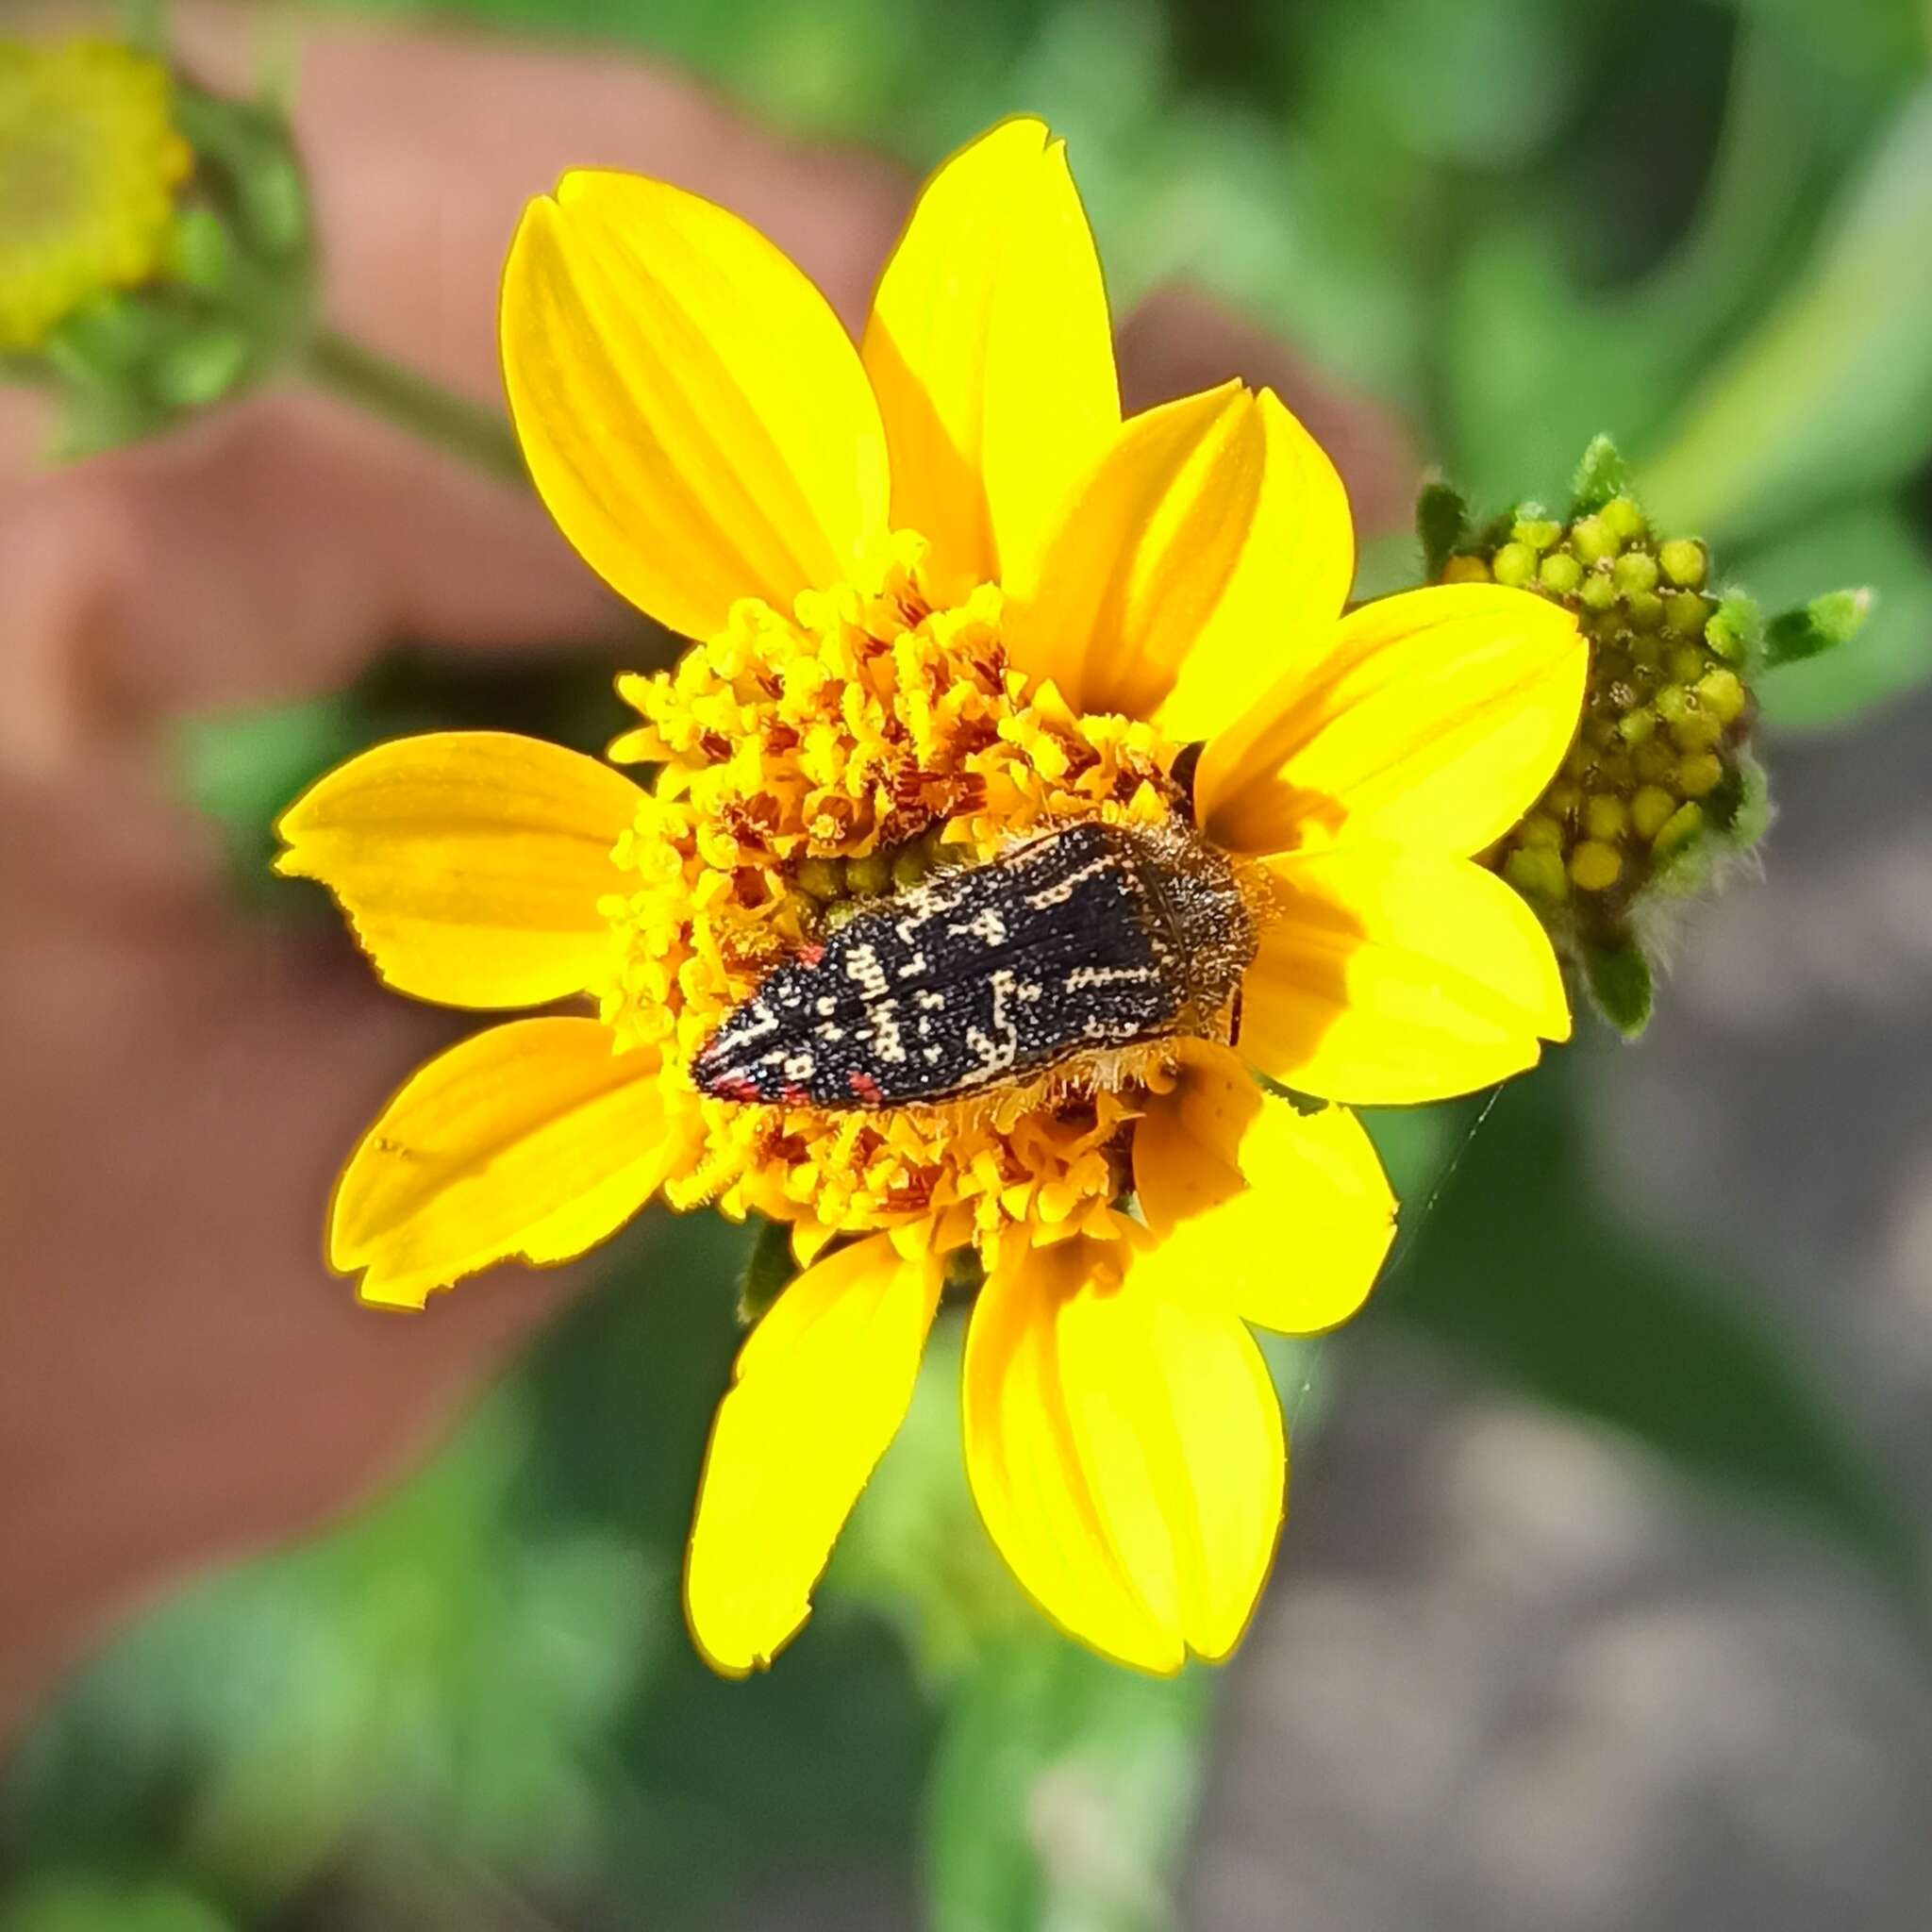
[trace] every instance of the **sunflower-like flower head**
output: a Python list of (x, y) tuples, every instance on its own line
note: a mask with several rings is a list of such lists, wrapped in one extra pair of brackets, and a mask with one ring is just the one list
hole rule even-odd
[(314, 334), (312, 243), (306, 189), (285, 116), (274, 103), (234, 101), (207, 93), (157, 59), (114, 42), (82, 40), (31, 44), (0, 40), (0, 374), (56, 385), (64, 408), (63, 453), (75, 455), (143, 438), (290, 365)]
[(191, 173), (193, 156), (173, 122), (171, 76), (163, 66), (113, 42), (74, 41), (44, 46), (0, 41), (0, 355), (38, 349), (58, 324), (92, 298), (144, 283), (168, 270), (172, 255), (175, 192)]
[[(975, 1276), (962, 1391), (969, 1476), (991, 1535), (1044, 1611), (1101, 1652), (1155, 1671), (1233, 1648), (1269, 1566), (1284, 1503), (1282, 1416), (1248, 1324), (1305, 1334), (1340, 1323), (1365, 1298), (1391, 1241), (1395, 1205), (1351, 1104), (1430, 1101), (1526, 1068), (1570, 1024), (1555, 955), (1534, 915), (1474, 855), (1504, 836), (1557, 769), (1581, 706), (1586, 654), (1568, 612), (1495, 583), (1436, 587), (1342, 612), (1354, 565), (1347, 501), (1329, 460), (1274, 395), (1234, 383), (1122, 420), (1101, 273), (1060, 144), (1017, 118), (963, 150), (929, 183), (881, 279), (858, 350), (808, 278), (737, 217), (663, 182), (581, 172), (529, 207), (506, 271), (502, 339), (509, 402), (534, 480), (563, 531), (607, 581), (694, 644), (672, 672), (621, 684), (640, 721), (602, 762), (515, 735), (445, 734), (378, 746), (323, 780), (284, 816), (282, 869), (329, 885), (385, 978), (414, 996), (484, 1009), (582, 999), (586, 1010), (499, 1024), (418, 1071), (355, 1150), (332, 1205), (329, 1257), (371, 1302), (404, 1306), (505, 1257), (558, 1262), (604, 1238), (653, 1196), (788, 1224), (799, 1272), (746, 1341), (714, 1426), (689, 1557), (686, 1606), (699, 1646), (726, 1672), (763, 1665), (800, 1625), (838, 1530), (904, 1412), (946, 1280)], [(1330, 1103), (1306, 1111), (1265, 1083)]]

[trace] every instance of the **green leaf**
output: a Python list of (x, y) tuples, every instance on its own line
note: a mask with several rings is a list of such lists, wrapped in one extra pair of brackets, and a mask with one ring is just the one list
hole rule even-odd
[[(399, 1892), (383, 1874), (383, 1849), (421, 1845), (449, 1868), (544, 1897), (577, 1897), (591, 1882), (613, 1924), (691, 1926), (736, 1917), (745, 1892), (813, 1859), (861, 1864), (903, 1884), (937, 1721), (890, 1631), (847, 1605), (824, 1599), (779, 1670), (746, 1683), (720, 1680), (695, 1656), (683, 1624), (677, 1575), (709, 1419), (739, 1341), (729, 1300), (745, 1234), (714, 1215), (651, 1215), (615, 1246), (611, 1277), (541, 1340), (530, 1363), (421, 1473), (339, 1529), (280, 1557), (200, 1581), (111, 1645), (33, 1729), (0, 1786), (0, 1831), (16, 1888), (79, 1871), (164, 1870), (255, 1925), (283, 1923), (289, 1898), (324, 1870), (350, 1870), (371, 1896), (357, 1924), (428, 1924), (407, 1870)], [(115, 1932), (122, 1922), (103, 1912), (74, 1926)]]
[(1617, 946), (1591, 946), (1585, 955), (1586, 976), (1592, 999), (1602, 1015), (1627, 1039), (1636, 1039), (1645, 1030), (1651, 1016), (1654, 991), (1650, 964), (1639, 944), (1628, 941)]
[(213, 320), (192, 331), (156, 358), (148, 378), (155, 394), (169, 410), (184, 411), (209, 406), (229, 394), (248, 373), (252, 344), (240, 327)]
[(1723, 591), (1717, 609), (1706, 620), (1704, 641), (1726, 660), (1741, 668), (1746, 678), (1754, 678), (1762, 667), (1764, 625), (1757, 600), (1744, 591), (1732, 588)]
[(1574, 1104), (1576, 1070), (1560, 1062), (1512, 1085), (1466, 1152), (1458, 1178), (1421, 1231), (1402, 1291), (1382, 1296), (1378, 1307), (1457, 1352), (1484, 1372), (1554, 1407), (1621, 1429), (1687, 1474), (1722, 1483), (1807, 1522), (1864, 1564), (1921, 1636), (1932, 1635), (1917, 1535), (1911, 1518), (1852, 1424), (1826, 1397), (1745, 1285), (1714, 1280), (1617, 1217), (1597, 1197)]
[(906, 1646), (927, 1682), (937, 1685), (958, 1679), (992, 1646), (1042, 1627), (983, 1527), (968, 1488), (962, 1453), (960, 1396), (965, 1311), (948, 1307), (935, 1324), (924, 1350), (909, 1410), (841, 1535), (823, 1588), (825, 1594), (870, 1607), (899, 1625)]
[(1468, 505), (1459, 491), (1439, 477), (1424, 483), (1416, 503), (1416, 530), (1423, 551), (1425, 580), (1432, 581), (1439, 577), (1449, 557), (1468, 541), (1470, 529)]
[(1632, 486), (1628, 467), (1608, 434), (1599, 434), (1591, 441), (1573, 478), (1571, 521), (1595, 512), (1615, 498), (1630, 492)]
[[(45, 1860), (90, 1866), (135, 1853), (169, 1855), (221, 1898), (262, 1915), (335, 1859), (362, 1819), (408, 1814), (436, 1843), (543, 1874), (581, 1862), (593, 1849), (604, 1791), (603, 1732), (669, 1653), (685, 1654), (674, 1557), (555, 1511), (525, 1519), (523, 1501), (541, 1450), (527, 1383), (497, 1393), (425, 1469), (334, 1534), (195, 1583), (108, 1649), (31, 1733), (6, 1793), (8, 1832)], [(707, 1283), (722, 1301), (723, 1271)]]
[(636, 1694), (615, 1711), (594, 1755), (581, 1760), (597, 1784), (591, 1814), (603, 1839), (599, 1862), (579, 1869), (615, 1874), (620, 1923), (684, 1927), (723, 1922), (725, 1902), (814, 1860), (894, 1864), (907, 1858), (936, 1724), (902, 1649), (876, 1619), (823, 1589), (811, 1618), (775, 1669), (744, 1681), (722, 1680), (698, 1658), (683, 1624), (677, 1582), (710, 1420), (743, 1337), (732, 1318), (732, 1291), (749, 1234), (713, 1214), (652, 1214), (625, 1245), (604, 1290), (578, 1306), (541, 1345), (525, 1382), (533, 1400), (530, 1454), (521, 1467), (517, 1498), (524, 1535), (546, 1542), (565, 1528), (642, 1553), (665, 1585), (606, 1629), (601, 1647), (621, 1651), (637, 1641), (628, 1624), (641, 1611), (653, 1650)]
[(362, 747), (363, 736), (352, 698), (334, 694), (319, 698), (190, 718), (176, 725), (169, 751), (175, 787), (192, 805), (216, 821), (223, 839), (231, 886), (240, 899), (254, 908), (294, 916), (302, 907), (321, 911), (319, 895), (291, 891), (269, 871), (275, 845), (272, 828), (275, 818), (314, 780)]
[(1175, 1925), (1174, 1884), (1196, 1807), (1211, 1702), (1211, 1674), (1195, 1667), (1172, 1679), (1152, 1678), (1110, 1664), (1058, 1638), (1043, 1635), (992, 1651), (956, 1696), (927, 1790), (925, 1850), (928, 1924), (939, 1932), (1161, 1932)]
[(124, 1885), (103, 1877), (75, 1877), (29, 1887), (0, 1908), (0, 1932), (230, 1932), (231, 1920), (193, 1894), (166, 1884)]
[(1642, 466), (1645, 494), (1662, 525), (1727, 536), (1787, 522), (1837, 496), (1889, 486), (1912, 472), (1932, 445), (1932, 331), (1924, 324), (1932, 304), (1932, 82), (1924, 83), (1881, 136), (1866, 173), (1834, 225), (1811, 271), (1721, 367), (1690, 408), (1667, 450)]
[(1774, 609), (1807, 603), (1823, 586), (1851, 582), (1869, 586), (1874, 595), (1870, 614), (1860, 628), (1834, 650), (1803, 660), (1788, 661), (1757, 687), (1764, 722), (1780, 731), (1842, 726), (1877, 706), (1932, 679), (1932, 558), (1921, 534), (1895, 507), (1881, 503), (1862, 505), (1792, 532), (1776, 543), (1749, 553), (1738, 561), (1737, 574)]
[(1824, 593), (1802, 607), (1782, 612), (1771, 621), (1766, 635), (1766, 669), (1774, 670), (1785, 664), (1807, 660), (1840, 647), (1859, 631), (1870, 613), (1874, 596), (1868, 587)]
[(760, 1321), (799, 1271), (792, 1253), (789, 1224), (766, 1220), (760, 1222), (740, 1275), (737, 1315), (741, 1325), (749, 1328)]

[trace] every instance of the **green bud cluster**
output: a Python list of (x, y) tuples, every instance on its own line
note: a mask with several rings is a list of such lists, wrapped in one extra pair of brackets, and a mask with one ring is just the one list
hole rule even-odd
[(1709, 557), (1697, 540), (1657, 537), (1630, 495), (1621, 494), (1565, 524), (1529, 510), (1514, 515), (1488, 544), (1445, 558), (1443, 581), (1492, 581), (1535, 591), (1574, 610), (1591, 649), (1588, 695), (1576, 737), (1555, 781), (1491, 858), (1524, 895), (1553, 909), (1563, 908), (1599, 938), (1623, 928), (1629, 907), (1666, 861), (1709, 828), (1729, 829), (1746, 794), (1745, 756), (1755, 708), (1745, 678), (1745, 646), (1733, 611), (1707, 591)]
[(1440, 483), (1424, 489), (1417, 515), (1430, 579), (1440, 582), (1491, 581), (1543, 596), (1574, 612), (1591, 651), (1587, 692), (1574, 738), (1552, 784), (1486, 858), (1536, 909), (1561, 953), (1579, 969), (1601, 1011), (1628, 1035), (1641, 1031), (1651, 1010), (1652, 952), (1668, 903), (1717, 881), (1726, 858), (1749, 849), (1769, 821), (1763, 774), (1752, 753), (1756, 681), (1777, 663), (1832, 647), (1857, 627), (1870, 600), (1863, 592), (1836, 593), (1765, 625), (1748, 595), (1714, 586), (1711, 558), (1702, 540), (1657, 531), (1639, 504), (1614, 446), (1600, 437), (1584, 458), (1567, 515), (1557, 517), (1528, 504), (1475, 530), (1458, 495)]

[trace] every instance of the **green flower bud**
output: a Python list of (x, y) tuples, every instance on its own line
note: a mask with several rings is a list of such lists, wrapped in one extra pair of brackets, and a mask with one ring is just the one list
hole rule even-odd
[(1538, 574), (1539, 586), (1551, 597), (1560, 600), (1577, 591), (1582, 580), (1582, 565), (1574, 555), (1558, 551), (1543, 558)]
[(1724, 774), (1724, 763), (1715, 752), (1707, 750), (1690, 754), (1679, 761), (1676, 774), (1677, 791), (1687, 798), (1701, 800), (1718, 788)]
[(1710, 608), (1706, 599), (1694, 591), (1678, 591), (1665, 596), (1663, 608), (1666, 627), (1682, 635), (1701, 638)]
[(1633, 549), (1616, 558), (1613, 569), (1613, 580), (1617, 591), (1624, 595), (1655, 590), (1659, 570), (1656, 558), (1649, 551)]
[(1504, 544), (1489, 560), (1490, 571), (1497, 583), (1515, 588), (1522, 588), (1529, 583), (1536, 571), (1536, 553), (1528, 543), (1518, 541)]
[(1558, 851), (1546, 847), (1521, 847), (1507, 853), (1503, 867), (1504, 877), (1527, 898), (1559, 905), (1568, 897), (1569, 882), (1563, 858)]
[(931, 869), (931, 855), (923, 841), (902, 848), (891, 860), (890, 874), (892, 888), (900, 892), (918, 886)]
[(1704, 583), (1707, 568), (1707, 556), (1702, 544), (1689, 539), (1673, 539), (1661, 544), (1658, 556), (1664, 575), (1675, 586), (1696, 589)]
[(1433, 579), (1447, 582), (1492, 581), (1557, 601), (1575, 613), (1591, 655), (1586, 698), (1573, 741), (1544, 794), (1484, 858), (1529, 902), (1607, 1019), (1628, 1036), (1641, 1030), (1651, 1011), (1654, 977), (1648, 950), (1665, 924), (1668, 903), (1722, 883), (1730, 859), (1755, 843), (1770, 819), (1764, 776), (1751, 750), (1755, 683), (1767, 670), (1834, 648), (1856, 631), (1872, 604), (1869, 591), (1837, 591), (1765, 623), (1749, 595), (1711, 584), (1711, 556), (1701, 539), (1653, 531), (1613, 444), (1599, 436), (1578, 468), (1568, 520), (1557, 522), (1531, 504), (1478, 527), (1446, 484), (1420, 514)]
[(797, 890), (812, 898), (826, 900), (841, 896), (844, 889), (841, 870), (837, 861), (820, 857), (808, 857), (799, 862), (795, 876)]
[(1599, 438), (1578, 474), (1576, 497), (1567, 525), (1527, 506), (1463, 542), (1435, 573), (1441, 581), (1493, 580), (1558, 601), (1576, 611), (1591, 649), (1590, 683), (1575, 739), (1553, 784), (1488, 859), (1533, 905), (1606, 1013), (1627, 1031), (1641, 1027), (1650, 1011), (1651, 972), (1640, 936), (1656, 925), (1644, 908), (1663, 893), (1686, 891), (1699, 874), (1692, 860), (1699, 846), (1734, 838), (1755, 708), (1748, 690), (1757, 617), (1747, 599), (1707, 594), (1708, 554), (1700, 540), (1653, 532), (1610, 444)]
[(1603, 520), (1621, 541), (1626, 542), (1644, 532), (1645, 526), (1644, 519), (1634, 499), (1626, 493), (1613, 499), (1605, 506), (1601, 513)]
[(1629, 809), (1624, 799), (1612, 794), (1593, 794), (1587, 801), (1583, 822), (1591, 839), (1613, 846), (1623, 838), (1629, 823)]
[(1575, 845), (1570, 858), (1569, 874), (1574, 885), (1588, 892), (1605, 892), (1617, 884), (1624, 871), (1624, 858), (1615, 845), (1595, 840), (1586, 840)]
[(1584, 516), (1572, 526), (1570, 534), (1572, 547), (1578, 558), (1586, 564), (1593, 565), (1614, 557), (1620, 546), (1620, 541), (1606, 522), (1599, 516)]
[(1654, 856), (1660, 858), (1669, 857), (1687, 846), (1704, 827), (1704, 815), (1699, 805), (1693, 802), (1687, 802), (1676, 810), (1659, 833), (1653, 844)]
[(1637, 837), (1647, 841), (1654, 841), (1677, 808), (1677, 800), (1672, 791), (1655, 784), (1645, 784), (1636, 791), (1631, 801), (1631, 822)]

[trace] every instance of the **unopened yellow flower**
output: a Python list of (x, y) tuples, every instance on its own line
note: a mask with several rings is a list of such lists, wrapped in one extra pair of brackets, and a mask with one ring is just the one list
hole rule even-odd
[(192, 154), (171, 122), (171, 81), (165, 67), (115, 43), (79, 41), (42, 45), (0, 41), (0, 353), (33, 349), (64, 318), (91, 297), (143, 283), (163, 270), (171, 249), (175, 192), (192, 170)]
[[(510, 404), (534, 479), (564, 532), (611, 585), (696, 644), (672, 673), (623, 683), (641, 720), (610, 755), (658, 768), (646, 789), (591, 758), (515, 736), (455, 733), (383, 745), (322, 781), (282, 820), (283, 869), (328, 883), (387, 980), (415, 996), (480, 1008), (591, 997), (596, 1015), (535, 1017), (483, 1031), (416, 1074), (357, 1148), (335, 1196), (328, 1252), (370, 1301), (401, 1305), (506, 1257), (558, 1262), (605, 1237), (654, 1195), (789, 1222), (803, 1270), (744, 1344), (712, 1437), (688, 1562), (688, 1616), (706, 1656), (731, 1673), (765, 1663), (800, 1625), (837, 1532), (902, 1416), (952, 1254), (973, 1247), (985, 1266), (964, 1363), (965, 1453), (979, 1510), (1016, 1574), (1052, 1619), (1104, 1653), (1157, 1672), (1232, 1649), (1259, 1591), (1282, 1517), (1286, 1453), (1278, 1404), (1247, 1324), (1315, 1332), (1359, 1306), (1388, 1248), (1395, 1205), (1350, 1103), (1419, 1102), (1476, 1088), (1528, 1065), (1570, 1023), (1550, 944), (1517, 895), (1474, 862), (1545, 784), (1573, 732), (1586, 667), (1574, 621), (1545, 601), (1494, 585), (1433, 588), (1341, 614), (1354, 567), (1349, 510), (1330, 462), (1275, 397), (1234, 383), (1122, 421), (1101, 273), (1060, 145), (1026, 118), (999, 125), (940, 170), (885, 269), (858, 353), (807, 277), (742, 221), (673, 186), (613, 174), (575, 173), (526, 212), (505, 278), (502, 342)], [(793, 1094), (750, 1099), (691, 1071), (724, 1022), (774, 1027), (758, 989), (795, 980), (850, 911), (945, 864), (1017, 866), (1034, 836), (1099, 824), (1221, 883), (1239, 991), (1185, 1029), (916, 1105), (813, 1104), (808, 1054)], [(853, 957), (882, 1077), (922, 1051), (920, 981), (902, 1003), (886, 984), (880, 946)], [(1018, 971), (996, 908), (972, 924), (1015, 1003), (1040, 995), (1048, 967)], [(1253, 1072), (1337, 1104), (1308, 1114), (1263, 1091)], [(1060, 990), (1134, 972), (1065, 959)], [(969, 1042), (994, 1073), (1016, 1033)]]

